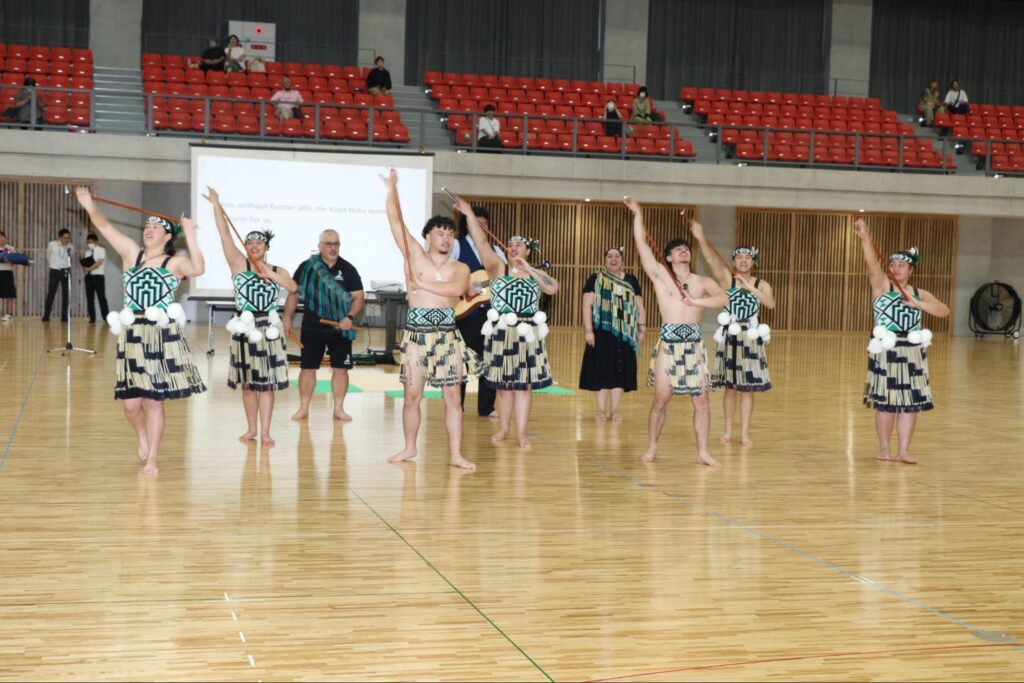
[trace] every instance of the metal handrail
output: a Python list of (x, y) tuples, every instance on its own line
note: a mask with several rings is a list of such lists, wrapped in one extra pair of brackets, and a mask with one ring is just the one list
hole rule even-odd
[[(0, 125), (10, 128), (28, 128), (48, 130), (85, 130), (95, 132), (95, 95), (94, 90), (77, 88), (57, 88), (49, 86), (32, 86), (31, 97), (29, 104), (30, 122), (1, 120)], [(88, 98), (88, 106), (90, 117), (88, 125), (83, 126), (69, 122), (58, 124), (47, 123), (42, 118), (48, 105), (44, 103), (40, 106), (39, 97), (49, 92), (67, 93), (69, 100), (72, 93), (86, 94)], [(19, 86), (10, 85), (0, 87), (4, 89), (17, 89), (19, 93), (26, 86)], [(68, 109), (73, 108), (69, 105), (60, 105)]]

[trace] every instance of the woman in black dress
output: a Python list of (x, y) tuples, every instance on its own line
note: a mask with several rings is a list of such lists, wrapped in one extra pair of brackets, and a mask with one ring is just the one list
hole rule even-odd
[[(621, 421), (618, 409), (623, 393), (637, 390), (637, 369), (636, 354), (646, 328), (644, 307), (637, 278), (623, 272), (624, 258), (623, 247), (611, 247), (604, 254), (605, 267), (591, 275), (584, 286), (583, 307), (583, 321), (586, 332), (586, 347), (584, 352), (579, 385), (581, 390), (597, 392), (597, 421)], [(610, 412), (607, 412), (609, 393), (611, 397)]]

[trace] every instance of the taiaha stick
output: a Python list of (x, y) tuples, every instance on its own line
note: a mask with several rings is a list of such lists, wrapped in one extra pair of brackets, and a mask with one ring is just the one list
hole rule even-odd
[[(714, 254), (722, 263), (729, 272), (735, 277), (739, 277), (738, 275), (731, 265), (721, 254), (715, 247), (711, 241), (705, 236), (704, 241)], [(681, 211), (679, 215), (687, 216), (687, 222), (688, 226), (693, 221), (686, 215), (686, 211)]]
[[(109, 199), (94, 195), (92, 195), (92, 199), (96, 202), (100, 202), (139, 213), (148, 216), (155, 216), (171, 222), (180, 222), (181, 218), (174, 218), (168, 215), (138, 207), (128, 204)], [(69, 186), (65, 186), (65, 194), (70, 194)]]
[[(500, 238), (499, 238), (487, 228), (478, 223), (479, 227), (494, 241), (495, 245), (505, 253), (507, 258), (507, 250)], [(442, 186), (441, 190), (451, 198), (453, 202), (457, 202), (459, 198), (450, 191), (446, 186)]]
[[(408, 237), (408, 229), (405, 223), (397, 193), (397, 186), (389, 187), (389, 191), (395, 192), (395, 203), (398, 214), (399, 221), (402, 226), (403, 249), (405, 258), (405, 267), (407, 279), (411, 282), (415, 282), (415, 275), (412, 263)], [(394, 167), (388, 167), (388, 171), (389, 175), (394, 172)]]

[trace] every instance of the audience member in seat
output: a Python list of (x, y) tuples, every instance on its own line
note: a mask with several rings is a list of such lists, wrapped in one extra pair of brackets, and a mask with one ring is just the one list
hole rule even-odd
[(480, 117), (478, 125), (478, 135), (477, 146), (488, 148), (501, 148), (502, 145), (500, 135), (500, 124), (499, 120), (495, 118), (495, 108), (491, 103), (484, 106), (484, 116)]
[(947, 93), (944, 102), (948, 111), (953, 114), (968, 114), (970, 109), (968, 97), (966, 92), (960, 88), (960, 84), (958, 80), (953, 80)]
[(389, 95), (392, 88), (392, 83), (390, 74), (385, 68), (385, 62), (383, 56), (378, 56), (375, 60), (375, 68), (368, 73), (366, 80), (366, 84), (368, 92), (375, 95)]
[(200, 67), (204, 72), (212, 70), (223, 70), (225, 62), (225, 50), (219, 46), (215, 37), (208, 37), (208, 48), (201, 54), (201, 63)]
[(623, 125), (621, 122), (623, 118), (618, 110), (614, 100), (609, 100), (606, 104), (604, 112), (604, 117), (605, 121), (603, 124), (605, 136), (621, 137)]
[(228, 46), (225, 50), (225, 71), (232, 72), (241, 72), (245, 71), (245, 49), (241, 46), (238, 36), (233, 34), (229, 36)]
[(284, 88), (277, 91), (271, 96), (271, 101), (276, 103), (277, 114), (279, 119), (301, 118), (301, 112), (299, 106), (303, 101), (302, 96), (298, 91), (293, 89), (291, 79), (285, 76), (282, 82)]
[(632, 103), (632, 120), (636, 122), (646, 123), (650, 123), (654, 121), (651, 102), (646, 87), (641, 87), (638, 92)]
[(266, 66), (265, 62), (262, 57), (257, 57), (250, 61), (248, 68), (249, 73), (266, 73)]
[[(8, 119), (16, 119), (21, 123), (30, 123), (33, 92), (35, 92), (36, 82), (32, 77), (26, 77), (23, 82), (23, 87), (18, 93), (12, 106), (4, 110), (3, 118)], [(41, 123), (43, 118), (43, 105), (41, 96), (36, 98), (36, 123)]]
[(939, 85), (937, 80), (932, 80), (926, 88), (918, 105), (918, 112), (922, 114), (925, 118), (925, 125), (932, 126), (934, 122), (934, 116), (935, 112), (944, 110), (944, 104), (939, 95)]

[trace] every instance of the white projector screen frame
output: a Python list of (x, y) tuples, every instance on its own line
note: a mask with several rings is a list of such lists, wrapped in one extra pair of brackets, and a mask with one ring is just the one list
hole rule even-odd
[(391, 165), (399, 173), (399, 195), (406, 224), (415, 235), (430, 215), (433, 178), (433, 155), (303, 150), (254, 147), (191, 145), (191, 210), (200, 227), (198, 240), (206, 261), (206, 273), (190, 282), (189, 296), (233, 296), (230, 272), (224, 258), (210, 203), (203, 198), (209, 184), (219, 192), (222, 204), (243, 237), (248, 231), (266, 226), (276, 232), (267, 260), (293, 273), (298, 264), (316, 252), (318, 232), (328, 228), (338, 230), (341, 242), (340, 255), (358, 268), (366, 291), (373, 289), (372, 282), (404, 283), (402, 253), (393, 242), (384, 210), (386, 189), (379, 177)]

